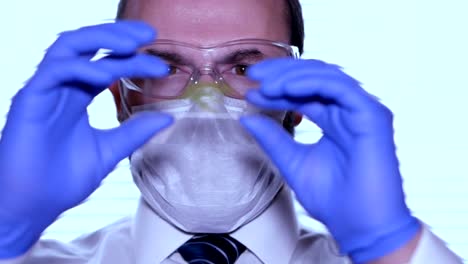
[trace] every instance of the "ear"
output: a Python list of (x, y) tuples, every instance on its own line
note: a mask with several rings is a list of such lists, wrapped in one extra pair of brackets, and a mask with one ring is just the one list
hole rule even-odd
[(114, 99), (114, 103), (115, 103), (118, 115), (121, 111), (122, 110), (121, 105), (121, 97), (119, 89), (119, 81), (115, 81), (117, 82), (112, 83), (108, 90), (110, 90), (112, 94)]
[(299, 113), (295, 112), (293, 112), (293, 123), (294, 127), (297, 127), (301, 122), (303, 118), (303, 115)]

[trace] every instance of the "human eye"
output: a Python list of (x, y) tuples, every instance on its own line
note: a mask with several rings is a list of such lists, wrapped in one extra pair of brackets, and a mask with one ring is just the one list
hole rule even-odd
[(167, 67), (167, 72), (169, 76), (190, 73), (190, 68), (187, 63), (183, 56), (177, 53), (172, 52), (168, 51), (154, 49), (150, 49), (146, 51), (147, 54), (155, 56), (161, 59), (166, 63)]
[(189, 67), (182, 65), (174, 64), (165, 62), (168, 64), (167, 71), (169, 76), (183, 75), (190, 74), (191, 71)]
[(247, 75), (247, 71), (250, 65), (246, 64), (237, 64), (232, 67), (231, 72), (232, 73), (239, 76), (245, 76)]
[(177, 66), (169, 64), (168, 67), (168, 69), (167, 70), (169, 75), (174, 75), (180, 72), (180, 70)]

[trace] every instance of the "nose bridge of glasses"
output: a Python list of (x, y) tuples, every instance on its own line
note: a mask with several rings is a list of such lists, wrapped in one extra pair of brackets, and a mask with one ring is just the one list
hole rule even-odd
[(204, 82), (213, 82), (217, 84), (221, 82), (222, 81), (222, 77), (218, 71), (216, 70), (216, 66), (213, 62), (209, 62), (199, 66), (195, 68), (195, 69), (192, 75), (191, 80), (193, 83)]

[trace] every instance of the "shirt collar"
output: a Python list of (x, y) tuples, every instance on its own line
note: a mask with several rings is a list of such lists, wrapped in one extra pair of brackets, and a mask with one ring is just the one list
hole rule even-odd
[[(235, 231), (230, 235), (243, 244), (264, 263), (288, 263), (294, 251), (297, 242), (299, 238), (299, 231), (294, 209), (290, 190), (285, 186), (278, 194), (272, 203), (262, 214), (252, 221)], [(170, 224), (158, 216), (148, 205), (142, 198), (139, 203), (132, 229), (132, 234), (135, 244), (135, 256), (138, 264), (155, 263), (160, 263), (167, 258), (183, 244), (194, 235), (184, 232)]]
[(278, 263), (282, 264), (289, 263), (299, 238), (299, 230), (292, 199), (291, 191), (285, 185), (267, 210), (255, 219), (234, 232), (230, 235), (243, 244), (264, 263), (274, 264)]
[(132, 234), (135, 248), (134, 248), (136, 263), (138, 264), (161, 263), (183, 244), (193, 236), (193, 235), (181, 231), (164, 220), (157, 215), (141, 197), (132, 228)]

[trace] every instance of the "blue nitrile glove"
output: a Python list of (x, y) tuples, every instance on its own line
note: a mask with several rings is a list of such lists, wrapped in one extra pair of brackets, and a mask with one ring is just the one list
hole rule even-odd
[(263, 62), (252, 67), (248, 71), (249, 77), (260, 82), (261, 88), (248, 94), (248, 100), (261, 107), (273, 109), (293, 110), (304, 114), (323, 130), (323, 137), (315, 144), (306, 145), (295, 142), (287, 132), (272, 120), (257, 116), (244, 118), (242, 122), (269, 155), (296, 194), (297, 198), (310, 215), (325, 224), (337, 242), (342, 253), (347, 254), (357, 263), (365, 262), (387, 255), (413, 238), (420, 229), (420, 223), (411, 213), (406, 205), (395, 147), (391, 112), (374, 97), (363, 90), (358, 82), (341, 71), (339, 67), (315, 60), (276, 59)]
[[(149, 55), (136, 55), (137, 48), (155, 39), (155, 32), (149, 25), (134, 21), (135, 22), (123, 22), (87, 27), (74, 31), (63, 33), (49, 49), (34, 75), (13, 99), (0, 143), (0, 259), (21, 255), (33, 245), (45, 228), (51, 224), (62, 212), (77, 205), (90, 195), (100, 184), (104, 177), (112, 171), (116, 164), (146, 142), (156, 132), (170, 124), (171, 118), (164, 115), (146, 113), (136, 116), (117, 128), (109, 130), (99, 130), (91, 127), (88, 120), (87, 107), (95, 96), (120, 77), (135, 77), (164, 76), (167, 72), (167, 67), (161, 60)], [(93, 62), (89, 61), (100, 48), (111, 50), (112, 56)]]

